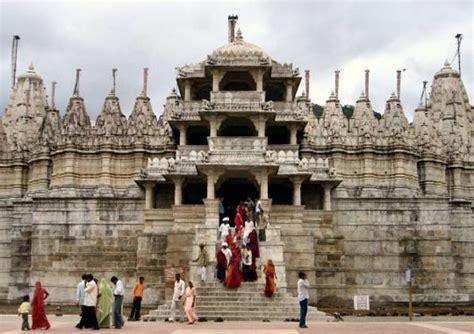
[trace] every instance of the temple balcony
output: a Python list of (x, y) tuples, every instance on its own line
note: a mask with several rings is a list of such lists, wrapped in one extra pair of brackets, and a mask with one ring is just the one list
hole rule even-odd
[(261, 103), (265, 102), (265, 92), (251, 91), (214, 91), (210, 93), (211, 103), (225, 103), (229, 104), (234, 103)]

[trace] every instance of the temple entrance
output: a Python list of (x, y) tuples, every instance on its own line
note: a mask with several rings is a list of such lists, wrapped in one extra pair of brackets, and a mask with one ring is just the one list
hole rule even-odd
[(248, 179), (243, 177), (234, 177), (226, 179), (218, 188), (217, 193), (217, 197), (223, 197), (224, 201), (225, 215), (229, 217), (231, 222), (231, 226), (233, 226), (233, 217), (235, 216), (236, 208), (240, 201), (246, 201), (248, 197), (255, 199), (259, 197), (259, 194), (257, 186), (255, 183)]

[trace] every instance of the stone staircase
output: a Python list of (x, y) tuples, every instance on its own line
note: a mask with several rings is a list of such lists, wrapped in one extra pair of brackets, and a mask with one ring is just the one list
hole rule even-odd
[[(264, 284), (260, 283), (251, 283), (243, 282), (241, 286), (237, 289), (228, 289), (218, 282), (201, 282), (197, 288), (197, 311), (198, 317), (213, 320), (220, 318), (230, 321), (241, 321), (245, 320), (252, 321), (282, 321), (299, 318), (299, 304), (297, 298), (284, 291), (281, 291), (277, 288), (276, 292), (270, 299), (264, 295)], [(167, 303), (160, 306), (149, 314), (143, 317), (143, 321), (163, 321), (169, 317), (170, 303)], [(326, 320), (326, 316), (324, 312), (320, 312), (314, 307), (309, 307), (307, 320)]]

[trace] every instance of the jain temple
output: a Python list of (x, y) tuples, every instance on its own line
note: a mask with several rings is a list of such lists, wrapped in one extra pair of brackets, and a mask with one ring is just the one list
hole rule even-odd
[[(376, 117), (369, 98), (368, 71), (365, 88), (349, 118), (343, 111), (338, 92), (338, 71), (335, 89), (318, 115), (306, 94), (296, 95), (303, 77), (293, 65), (279, 62), (236, 29), (234, 18), (229, 19), (229, 43), (210, 52), (204, 60), (177, 69), (176, 87), (165, 100), (164, 108), (154, 111), (147, 95), (146, 70), (143, 88), (128, 118), (124, 114), (113, 88), (96, 120), (91, 120), (79, 90), (79, 74), (66, 111), (60, 112), (47, 99), (44, 81), (31, 65), (27, 72), (18, 76), (0, 123), (0, 300), (13, 302), (29, 291), (38, 279), (51, 294), (51, 303), (74, 303), (76, 285), (85, 271), (109, 279), (113, 274), (123, 279), (127, 290), (126, 301), (130, 301), (133, 284), (139, 275), (146, 276), (145, 305), (163, 305), (150, 315), (163, 316), (171, 296), (174, 271), (197, 282), (198, 295), (202, 298), (200, 315), (206, 315), (205, 305), (215, 298), (242, 298), (273, 311), (265, 315), (280, 318), (299, 309), (295, 296), (298, 271), (306, 272), (312, 285), (310, 303), (334, 300), (350, 302), (355, 295), (369, 295), (372, 305), (396, 304), (407, 301), (405, 271), (414, 270), (414, 299), (428, 303), (470, 303), (474, 295), (474, 111), (459, 73), (447, 63), (433, 76), (430, 95), (414, 112), (413, 122), (409, 124), (398, 92), (389, 94), (382, 117)], [(218, 248), (218, 197), (223, 197), (226, 210), (231, 210), (246, 197), (259, 198), (270, 219), (266, 241), (260, 243), (261, 263), (271, 258), (277, 267), (277, 294), (270, 300), (263, 297), (263, 273), (257, 283), (245, 283), (237, 290), (228, 291), (214, 279), (215, 252)], [(209, 282), (199, 284), (196, 262), (200, 242), (205, 244), (210, 255)], [(217, 310), (209, 306), (209, 313), (232, 317), (223, 302)]]

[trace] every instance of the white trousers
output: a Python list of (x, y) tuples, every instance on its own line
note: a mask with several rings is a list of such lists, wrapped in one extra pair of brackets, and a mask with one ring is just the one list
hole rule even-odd
[(207, 267), (205, 266), (200, 266), (199, 269), (199, 271), (201, 278), (202, 281), (206, 281), (207, 279)]
[(184, 322), (184, 315), (183, 304), (184, 296), (180, 298), (182, 299), (177, 301), (173, 300), (172, 300), (171, 304), (169, 321), (175, 321), (176, 319), (176, 308), (180, 309), (179, 310), (180, 316), (180, 320)]

